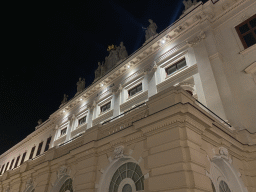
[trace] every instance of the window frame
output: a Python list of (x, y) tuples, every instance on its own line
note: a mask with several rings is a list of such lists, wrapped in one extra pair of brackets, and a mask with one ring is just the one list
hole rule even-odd
[[(246, 42), (245, 41), (243, 37), (251, 32), (253, 35), (256, 41), (256, 33), (253, 31), (256, 30), (256, 27), (252, 28), (249, 22), (251, 20), (256, 18), (256, 14), (252, 16), (241, 23), (235, 27), (235, 29), (237, 33), (240, 40), (241, 41), (244, 48), (245, 49), (246, 49), (256, 44), (256, 43), (248, 47)], [(249, 27), (249, 31), (246, 32), (242, 34), (239, 29), (239, 27), (240, 27), (244, 25), (247, 24)]]
[(33, 146), (30, 153), (29, 159), (32, 159), (33, 157), (36, 146)]
[[(105, 105), (100, 106), (100, 114), (104, 113), (110, 110), (111, 108), (111, 101), (108, 102), (104, 104)], [(102, 111), (102, 108), (106, 106), (108, 106), (109, 104), (109, 108), (105, 109), (107, 110)]]
[[(87, 115), (84, 116), (78, 119), (78, 126), (80, 126), (87, 123)], [(79, 122), (83, 119), (85, 119), (85, 121), (81, 123)]]
[(9, 169), (10, 171), (12, 167), (15, 160), (15, 158), (13, 158), (10, 165)]
[(51, 135), (49, 138), (48, 136), (46, 143), (44, 151), (45, 152), (49, 150), (52, 137)]
[(0, 174), (1, 176), (5, 167), (5, 164), (3, 164), (1, 168)]
[(36, 156), (40, 155), (41, 153), (42, 148), (43, 144), (43, 141), (41, 141), (38, 146), (37, 153), (36, 151)]
[(27, 153), (27, 151), (25, 151), (22, 156), (22, 158), (20, 164), (21, 166), (25, 160), (26, 155)]
[(7, 170), (10, 162), (7, 162), (6, 166), (3, 173), (5, 173)]
[[(140, 81), (140, 83), (136, 85), (128, 90), (128, 98), (130, 98), (143, 91), (142, 81), (141, 83)], [(131, 91), (135, 90), (137, 91), (132, 95), (131, 94), (130, 95)], [(140, 87), (141, 87), (141, 90), (138, 91), (137, 88)]]
[[(67, 127), (63, 127), (65, 128), (60, 129), (60, 137), (65, 136), (67, 133)], [(65, 130), (65, 133), (62, 133), (63, 130)]]
[[(187, 58), (183, 57), (181, 58), (170, 65), (168, 65), (168, 66), (164, 68), (166, 74), (166, 78), (175, 73), (188, 66), (187, 63), (186, 59)], [(175, 66), (175, 71), (169, 74), (168, 73), (167, 71), (169, 71), (167, 70), (173, 67)], [(185, 66), (184, 66), (180, 68), (178, 68), (178, 64), (182, 62), (185, 61)]]

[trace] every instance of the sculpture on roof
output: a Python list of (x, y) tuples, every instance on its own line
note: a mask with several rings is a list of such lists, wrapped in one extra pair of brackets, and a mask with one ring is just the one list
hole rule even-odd
[(119, 58), (122, 60), (126, 58), (127, 56), (128, 58), (128, 53), (125, 46), (124, 47), (123, 42), (121, 42), (119, 48)]
[(156, 31), (157, 27), (156, 23), (152, 22), (154, 21), (150, 19), (148, 20), (150, 24), (146, 29), (145, 32), (145, 37), (146, 41), (158, 33)]
[(67, 101), (68, 95), (64, 94), (63, 100), (62, 100), (61, 104), (65, 104)]
[(77, 85), (77, 93), (79, 93), (84, 90), (85, 86), (85, 81), (84, 77), (83, 80), (80, 76), (79, 80), (76, 85)]
[(197, 0), (193, 0), (193, 3), (192, 0), (186, 0), (188, 1), (184, 0), (183, 3), (185, 7), (185, 10), (183, 11), (185, 11), (191, 7), (192, 6), (197, 4), (198, 3)]
[(105, 73), (109, 71), (127, 57), (128, 57), (128, 53), (125, 46), (124, 45), (122, 41), (118, 47), (112, 44), (113, 45), (109, 45), (107, 50), (109, 53), (109, 55), (105, 57), (105, 62), (102, 62), (102, 65), (99, 61), (98, 63), (98, 67), (95, 71), (95, 77), (94, 81), (95, 81), (101, 77), (105, 75)]

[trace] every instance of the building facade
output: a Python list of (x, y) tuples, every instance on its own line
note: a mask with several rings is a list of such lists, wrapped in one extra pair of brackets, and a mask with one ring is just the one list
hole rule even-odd
[(212, 191), (221, 192), (256, 192), (256, 48), (256, 2), (252, 0), (212, 0), (204, 4), (190, 1), (184, 2), (185, 10), (181, 18), (160, 33), (156, 33), (156, 24), (151, 20), (146, 32), (146, 42), (132, 55), (128, 56), (123, 44), (109, 47), (109, 55), (106, 59), (104, 65), (100, 63), (95, 73), (95, 81), (84, 90), (83, 80), (79, 79), (76, 95), (68, 101), (65, 95), (60, 108), (44, 122), (40, 122), (33, 133), (0, 156), (0, 192), (7, 192), (111, 192), (133, 192), (137, 191), (154, 192), (200, 192)]

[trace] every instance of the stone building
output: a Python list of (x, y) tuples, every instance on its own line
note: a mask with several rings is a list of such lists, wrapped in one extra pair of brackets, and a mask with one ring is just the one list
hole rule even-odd
[(156, 33), (156, 24), (151, 20), (146, 32), (146, 41), (141, 48), (128, 57), (123, 46), (123, 59), (116, 54), (122, 47), (109, 46), (110, 54), (106, 59), (109, 64), (99, 64), (96, 78), (92, 85), (85, 89), (82, 84), (75, 96), (68, 101), (66, 95), (59, 109), (51, 115), (47, 121), (39, 123), (34, 132), (0, 156), (0, 192), (7, 192), (119, 192), (133, 192), (137, 191), (154, 192), (212, 192), (256, 192), (256, 49), (256, 2), (252, 0), (210, 0), (204, 4), (188, 0), (185, 4), (186, 9), (180, 19), (160, 33)]

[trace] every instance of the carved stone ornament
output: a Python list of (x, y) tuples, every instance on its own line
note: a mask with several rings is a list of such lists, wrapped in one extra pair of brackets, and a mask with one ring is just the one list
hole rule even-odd
[(231, 165), (232, 161), (232, 160), (229, 154), (228, 149), (224, 147), (220, 147), (219, 150), (219, 155), (214, 157), (221, 158), (228, 160), (228, 161)]
[(67, 167), (65, 166), (61, 166), (57, 172), (57, 177), (58, 179), (65, 175), (67, 175)]
[(30, 177), (26, 182), (26, 189), (30, 187), (33, 187), (33, 179)]
[(123, 155), (124, 151), (124, 146), (119, 146), (115, 148), (114, 153), (114, 159), (116, 159), (124, 157), (124, 153)]
[(190, 41), (185, 41), (187, 42), (189, 46), (193, 46), (199, 43), (201, 40), (206, 38), (206, 33), (205, 35), (204, 31), (201, 31), (198, 36), (194, 38), (194, 39)]

